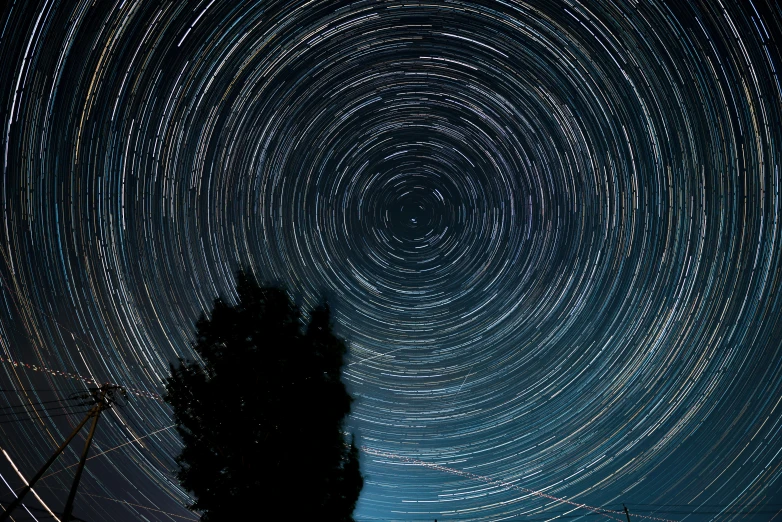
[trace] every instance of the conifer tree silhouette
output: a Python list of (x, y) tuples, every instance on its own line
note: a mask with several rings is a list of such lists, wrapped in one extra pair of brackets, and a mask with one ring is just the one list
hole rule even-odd
[(346, 441), (343, 422), (350, 411), (352, 400), (340, 378), (347, 344), (333, 333), (329, 306), (325, 302), (312, 311), (305, 329), (300, 311), (281, 288), (260, 286), (247, 269), (237, 272), (238, 304), (231, 306), (216, 298), (210, 318), (203, 316), (197, 321), (194, 348), (202, 361), (180, 361), (178, 366), (172, 365), (165, 398), (171, 406), (184, 447), (178, 458), (177, 478), (197, 498), (191, 508), (202, 513), (202, 522), (237, 520), (315, 520), (352, 522), (352, 513), (363, 485), (356, 443)]

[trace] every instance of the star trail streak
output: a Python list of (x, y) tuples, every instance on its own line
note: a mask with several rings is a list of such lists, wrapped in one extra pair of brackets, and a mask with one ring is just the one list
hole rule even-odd
[[(367, 481), (355, 515), (358, 520), (538, 520), (608, 516), (623, 520), (622, 503), (650, 520), (767, 520), (782, 510), (782, 239), (780, 228), (782, 139), (782, 6), (778, 0), (634, 0), (230, 1), (8, 0), (0, 17), (0, 144), (2, 220), (0, 231), (0, 378), (2, 503), (23, 484), (13, 467), (29, 477), (80, 419), (65, 399), (99, 383), (120, 383), (131, 392), (129, 400), (102, 419), (74, 513), (85, 520), (119, 521), (193, 519), (187, 494), (172, 475), (180, 445), (161, 394), (170, 362), (190, 357), (194, 321), (218, 295), (233, 300), (233, 271), (250, 265), (261, 280), (285, 284), (306, 310), (327, 295), (351, 350), (344, 377), (356, 399), (349, 427), (359, 437)], [(20, 516), (45, 518), (63, 506), (79, 450), (75, 445), (49, 472)]]

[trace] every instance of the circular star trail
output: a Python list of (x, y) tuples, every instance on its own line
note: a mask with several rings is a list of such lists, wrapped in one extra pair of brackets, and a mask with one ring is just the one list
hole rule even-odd
[[(22, 483), (11, 463), (29, 477), (78, 421), (80, 409), (67, 397), (97, 382), (121, 383), (132, 391), (129, 401), (101, 422), (94, 459), (89, 463), (75, 514), (101, 521), (195, 519), (171, 471), (180, 446), (160, 394), (171, 360), (190, 357), (194, 321), (220, 295), (233, 300), (233, 272), (246, 265), (262, 280), (286, 285), (306, 310), (327, 295), (351, 347), (344, 377), (356, 399), (348, 428), (357, 434), (367, 481), (356, 512), (357, 520), (544, 520), (560, 515), (620, 518), (622, 502), (637, 516), (697, 520), (776, 516), (782, 509), (782, 235), (780, 231), (782, 134), (782, 8), (776, 0), (667, 2), (657, 1), (302, 1), (8, 2), (0, 20), (0, 128), (2, 191), (0, 345), (5, 494)], [(50, 509), (60, 509), (79, 450), (71, 449), (37, 490)], [(581, 504), (616, 511), (598, 515)]]

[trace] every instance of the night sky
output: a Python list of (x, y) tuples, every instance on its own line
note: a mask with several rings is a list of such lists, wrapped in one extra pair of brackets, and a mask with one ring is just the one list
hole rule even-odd
[[(351, 342), (344, 378), (356, 400), (347, 428), (357, 435), (366, 483), (355, 514), (358, 520), (548, 520), (556, 517), (624, 520), (623, 502), (637, 520), (782, 520), (782, 78), (782, 4), (777, 0), (554, 0), (308, 1), (4, 0), (0, 20), (0, 160), (1, 170), (0, 285), (0, 503), (12, 500), (11, 490), (36, 471), (87, 410), (68, 398), (101, 381), (125, 385), (131, 396), (101, 419), (73, 513), (88, 522), (196, 520), (172, 473), (180, 444), (161, 394), (171, 360), (191, 357), (194, 322), (218, 295), (234, 302), (233, 273), (246, 264), (260, 280), (284, 284), (305, 310), (327, 295), (340, 333)], [(30, 495), (17, 520), (48, 520), (63, 507), (84, 438), (78, 438), (36, 489), (47, 507)]]

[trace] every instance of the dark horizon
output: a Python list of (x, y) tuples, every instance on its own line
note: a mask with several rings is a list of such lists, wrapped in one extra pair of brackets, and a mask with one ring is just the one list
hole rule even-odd
[[(782, 231), (780, 223), (782, 172), (782, 7), (778, 0), (533, 2), (517, 0), (338, 1), (40, 2), (5, 4), (0, 19), (0, 144), (2, 223), (0, 232), (0, 471), (3, 506), (26, 477), (33, 474), (83, 414), (64, 399), (97, 383), (119, 383), (131, 391), (128, 403), (102, 418), (73, 513), (86, 521), (196, 520), (172, 472), (181, 445), (161, 396), (170, 361), (193, 358), (194, 323), (218, 295), (234, 303), (234, 272), (247, 266), (259, 280), (283, 284), (305, 311), (328, 296), (339, 333), (350, 343), (343, 379), (355, 400), (348, 427), (357, 437), (366, 482), (355, 513), (356, 520), (547, 520), (555, 518), (624, 519), (623, 503), (635, 521), (782, 520)], [(36, 490), (54, 512), (63, 507), (83, 439), (77, 438)], [(599, 514), (563, 501), (615, 512)]]

